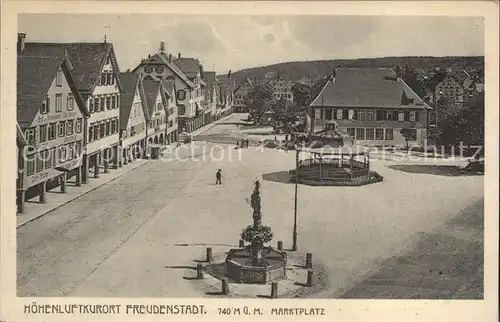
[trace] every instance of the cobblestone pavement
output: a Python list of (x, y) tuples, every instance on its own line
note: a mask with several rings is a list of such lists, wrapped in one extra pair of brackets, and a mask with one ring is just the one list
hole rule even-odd
[[(219, 146), (215, 151), (207, 144), (205, 152), (178, 149), (184, 156), (196, 155), (197, 159), (185, 159), (169, 162), (156, 161), (150, 162), (39, 219), (18, 229), (18, 296), (27, 296), (195, 297), (209, 296), (195, 280), (186, 280), (186, 271), (196, 266), (196, 260), (202, 260), (209, 245), (216, 254), (237, 246), (241, 230), (252, 222), (252, 211), (246, 200), (250, 197), (255, 178), (261, 178), (263, 223), (272, 227), (274, 235), (273, 244), (282, 239), (285, 249), (291, 246), (294, 205), (294, 185), (279, 180), (279, 174), (295, 166), (295, 153), (253, 148), (235, 150), (233, 146)], [(385, 178), (383, 182), (360, 187), (317, 187), (299, 186), (298, 219), (299, 230), (298, 243), (300, 253), (311, 252), (327, 269), (329, 290), (325, 297), (342, 294), (378, 271), (388, 258), (408, 253), (421, 235), (443, 225), (463, 209), (484, 197), (482, 176), (452, 177), (407, 173), (388, 168), (388, 161), (378, 160), (370, 165)], [(223, 174), (222, 185), (215, 185), (215, 172), (220, 168)]]

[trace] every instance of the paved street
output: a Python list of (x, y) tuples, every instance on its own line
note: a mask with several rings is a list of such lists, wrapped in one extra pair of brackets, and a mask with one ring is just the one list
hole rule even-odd
[[(216, 153), (197, 160), (185, 159), (170, 162), (152, 161), (58, 209), (18, 229), (18, 296), (43, 296), (188, 297), (203, 296), (207, 291), (198, 281), (186, 279), (196, 274), (188, 268), (195, 266), (195, 261), (204, 259), (205, 247), (211, 246), (217, 254), (237, 245), (241, 229), (252, 222), (252, 210), (244, 199), (250, 197), (254, 178), (261, 178), (263, 222), (272, 227), (274, 234), (273, 244), (283, 239), (285, 249), (291, 247), (294, 185), (282, 182), (283, 172), (294, 167), (294, 152), (255, 149), (234, 150), (232, 146), (226, 145), (218, 148)], [(483, 176), (450, 177), (402, 172), (388, 168), (395, 161), (375, 160), (370, 165), (385, 178), (382, 183), (358, 187), (299, 187), (299, 252), (313, 252), (314, 259), (328, 266), (330, 289), (328, 296), (337, 296), (377, 271), (387, 258), (409, 252), (420, 233), (440, 227), (466, 207), (483, 198)], [(219, 167), (223, 172), (223, 186), (215, 186), (215, 173)], [(186, 158), (191, 152), (181, 147), (179, 155)], [(199, 147), (194, 154), (199, 156), (203, 153)], [(214, 145), (208, 144), (205, 149), (209, 152)]]

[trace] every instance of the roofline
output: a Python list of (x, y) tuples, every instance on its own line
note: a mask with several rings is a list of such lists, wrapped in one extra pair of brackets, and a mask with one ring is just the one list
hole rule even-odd
[(410, 105), (388, 106), (376, 106), (354, 105), (322, 105), (316, 106), (310, 105), (310, 107), (321, 108), (354, 108), (375, 109), (408, 109), (421, 110), (425, 110), (432, 109), (429, 105), (425, 104), (425, 105)]
[(21, 145), (21, 146), (25, 146), (29, 144), (28, 143), (22, 130), (18, 122), (16, 122), (16, 138)]
[(391, 68), (390, 70), (399, 78), (401, 83), (405, 85), (415, 96), (423, 102), (425, 108), (428, 109), (433, 109), (416, 93), (415, 92), (403, 79), (403, 78), (398, 76), (396, 72)]
[[(193, 84), (189, 81), (189, 77), (183, 72), (181, 68), (176, 65), (183, 74), (188, 79), (189, 83), (184, 80), (179, 74), (177, 71), (170, 67), (170, 64), (173, 63), (175, 64), (176, 63), (172, 61), (171, 63), (167, 62), (161, 55), (157, 54), (154, 55), (158, 56), (162, 61), (164, 66), (165, 65), (166, 66), (183, 81), (189, 88), (193, 89), (195, 88), (194, 84)], [(134, 72), (140, 67), (144, 65), (145, 63), (146, 62), (142, 62), (132, 71)]]
[(121, 81), (120, 71), (119, 68), (117, 60), (115, 51), (112, 43), (106, 43), (106, 52), (102, 60), (101, 59), (101, 63), (99, 71), (98, 78), (92, 82), (92, 85), (90, 89), (88, 89), (88, 92), (91, 93), (95, 90), (95, 88), (99, 82), (99, 78), (101, 77), (101, 73), (107, 59), (108, 55), (112, 54), (111, 65), (112, 63), (113, 67), (114, 74), (116, 78), (120, 93), (124, 93), (123, 85)]
[(80, 110), (84, 116), (85, 117), (89, 117), (91, 113), (87, 109), (85, 101), (82, 96), (81, 92), (79, 91), (78, 86), (75, 80), (70, 68), (68, 64), (72, 63), (67, 61), (66, 56), (62, 58), (61, 66), (65, 64), (65, 68), (63, 69), (63, 73), (65, 69), (66, 71), (66, 75), (68, 79), (68, 85), (69, 85), (73, 95), (75, 98), (80, 109)]
[(147, 123), (148, 122), (152, 119), (149, 116), (149, 112), (148, 112), (146, 104), (147, 104), (141, 75), (138, 75), (138, 80), (136, 86), (137, 87), (138, 85), (139, 89), (139, 93), (141, 98), (141, 103), (143, 111), (143, 114)]
[(334, 75), (333, 72), (325, 83), (321, 91), (320, 91), (316, 97), (316, 98), (313, 99), (309, 105), (309, 106), (313, 106), (313, 105), (319, 97), (324, 91), (329, 82), (334, 78)]

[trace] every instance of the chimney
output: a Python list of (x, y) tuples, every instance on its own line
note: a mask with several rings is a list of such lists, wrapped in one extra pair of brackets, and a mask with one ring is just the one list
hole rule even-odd
[(169, 64), (172, 60), (172, 54), (169, 54), (168, 59)]
[(25, 47), (25, 42), (26, 34), (24, 33), (18, 33), (17, 49), (17, 53), (20, 53), (24, 51)]
[(178, 56), (178, 58), (181, 58), (181, 53), (179, 51)]

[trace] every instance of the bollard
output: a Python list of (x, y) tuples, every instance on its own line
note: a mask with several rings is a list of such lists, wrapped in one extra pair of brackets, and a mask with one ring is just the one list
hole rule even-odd
[(197, 269), (197, 279), (204, 279), (203, 269), (203, 265), (200, 263), (198, 263), (197, 266), (196, 271)]
[(310, 270), (308, 271), (307, 280), (307, 285), (308, 287), (312, 287), (313, 283), (312, 284), (313, 272), (314, 271)]
[(312, 253), (307, 253), (306, 256), (306, 268), (311, 269), (313, 267), (312, 262)]
[(276, 282), (272, 282), (271, 287), (271, 298), (275, 299), (278, 298), (278, 283)]
[(239, 246), (240, 248), (244, 247), (244, 240), (240, 239), (239, 242)]
[(277, 246), (279, 251), (283, 251), (283, 242), (282, 241), (278, 241)]
[(222, 281), (222, 294), (226, 295), (229, 294), (229, 285), (227, 277), (223, 277), (225, 278), (222, 278), (221, 283)]
[(213, 260), (212, 252), (212, 248), (210, 247), (209, 246), (206, 250), (206, 261), (208, 262), (212, 262)]

